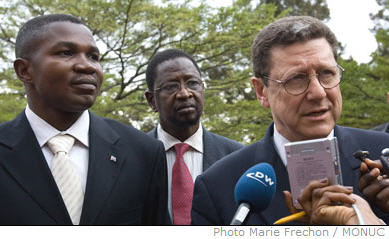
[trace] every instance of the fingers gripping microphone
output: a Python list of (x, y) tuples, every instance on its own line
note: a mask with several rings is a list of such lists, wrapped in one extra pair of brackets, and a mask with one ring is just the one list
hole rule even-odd
[(230, 224), (231, 225), (241, 225), (244, 221), (250, 211), (259, 212), (267, 208), (273, 198), (275, 194), (276, 188), (276, 180), (275, 173), (271, 165), (267, 163), (259, 163), (249, 169), (241, 176), (236, 185), (234, 194), (236, 203), (240, 205), (239, 206)]
[(383, 169), (386, 175), (389, 176), (389, 148), (386, 148), (382, 150), (380, 160), (383, 167)]

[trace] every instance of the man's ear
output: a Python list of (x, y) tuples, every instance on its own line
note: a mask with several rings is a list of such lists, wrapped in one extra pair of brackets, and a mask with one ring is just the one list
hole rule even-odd
[(20, 80), (25, 83), (30, 83), (32, 82), (31, 71), (31, 63), (29, 60), (21, 58), (17, 58), (14, 62), (14, 69), (16, 74), (19, 79)]
[(158, 109), (155, 103), (155, 98), (153, 93), (149, 91), (146, 91), (145, 94), (145, 96), (147, 100), (150, 107), (151, 107), (154, 112), (158, 112)]
[(251, 80), (252, 84), (257, 96), (257, 98), (261, 105), (265, 108), (270, 108), (267, 95), (268, 95), (268, 89), (263, 83), (261, 79), (262, 78), (252, 77)]

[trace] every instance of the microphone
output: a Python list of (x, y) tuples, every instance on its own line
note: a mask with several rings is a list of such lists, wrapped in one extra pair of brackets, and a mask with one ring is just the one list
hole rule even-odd
[(385, 174), (389, 176), (389, 148), (386, 148), (382, 150), (380, 160), (383, 167), (383, 171), (384, 169)]
[(234, 196), (236, 202), (239, 206), (230, 224), (231, 225), (241, 225), (244, 221), (250, 211), (259, 212), (267, 208), (273, 198), (275, 194), (276, 188), (276, 180), (275, 173), (271, 165), (267, 163), (259, 163), (246, 171), (240, 178), (237, 183), (235, 187)]

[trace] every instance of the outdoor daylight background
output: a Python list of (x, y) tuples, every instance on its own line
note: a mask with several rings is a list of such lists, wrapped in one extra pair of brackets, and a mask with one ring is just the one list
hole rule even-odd
[(158, 51), (169, 48), (179, 48), (194, 56), (201, 68), (207, 88), (205, 92), (206, 106), (202, 121), (206, 128), (214, 132), (248, 144), (261, 138), (271, 122), (270, 111), (261, 107), (250, 84), (251, 71), (250, 48), (255, 35), (266, 25), (281, 17), (289, 15), (310, 15), (323, 20), (335, 32), (340, 42), (341, 50), (338, 63), (346, 69), (341, 86), (343, 98), (343, 114), (338, 124), (367, 129), (389, 121), (389, 105), (387, 95), (389, 91), (389, 0), (245, 0), (215, 1), (188, 0), (184, 1), (160, 0), (19, 0), (12, 1), (0, 0), (0, 122), (11, 120), (24, 109), (26, 102), (24, 88), (21, 82), (17, 80), (12, 67), (15, 36), (22, 23), (34, 16), (52, 13), (65, 13), (74, 15), (82, 19), (92, 30), (101, 52), (101, 61), (105, 74), (105, 79), (100, 96), (91, 110), (99, 115), (116, 119), (142, 130), (147, 131), (154, 127), (157, 121), (157, 115), (150, 110), (143, 95), (146, 89), (144, 73), (150, 58)]

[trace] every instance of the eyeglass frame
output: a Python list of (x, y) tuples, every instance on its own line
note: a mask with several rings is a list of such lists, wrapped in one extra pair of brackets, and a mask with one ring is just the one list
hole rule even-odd
[[(200, 92), (204, 90), (205, 89), (205, 85), (203, 81), (203, 80), (200, 79), (196, 77), (196, 80), (192, 80), (193, 77), (185, 81), (184, 82), (184, 86), (186, 90), (193, 92)], [(187, 82), (191, 82), (189, 81), (195, 81), (201, 83), (201, 89), (197, 90), (189, 88), (186, 84)], [(179, 88), (173, 92), (166, 92), (164, 93), (171, 94), (175, 94), (180, 91), (182, 90), (182, 85), (181, 81), (170, 81), (173, 82), (179, 82)], [(159, 91), (162, 91), (163, 93), (163, 83), (161, 86), (156, 88), (154, 90), (150, 90), (147, 92), (155, 93)]]
[[(277, 79), (273, 79), (268, 76), (264, 75), (260, 77), (262, 77), (268, 80), (281, 84), (286, 92), (291, 95), (297, 96), (305, 93), (309, 87), (310, 81), (311, 83), (310, 77), (313, 76), (319, 76), (320, 74), (320, 73), (318, 74), (307, 74), (307, 75), (309, 78), (309, 80), (305, 90), (300, 93), (296, 94), (293, 94), (288, 91), (285, 86), (288, 81), (292, 80), (292, 78), (282, 81)], [(343, 73), (345, 70), (343, 67), (338, 64), (337, 65), (333, 67), (337, 67), (340, 71), (339, 72), (339, 81), (336, 85), (331, 87), (327, 87), (323, 86), (321, 81), (320, 81), (319, 77), (317, 77), (319, 84), (325, 89), (330, 89), (334, 88), (339, 85), (342, 80)]]

